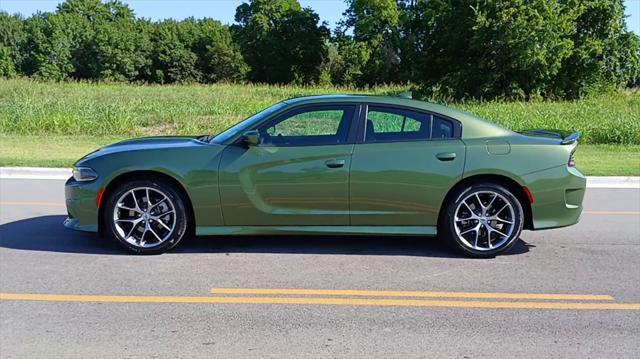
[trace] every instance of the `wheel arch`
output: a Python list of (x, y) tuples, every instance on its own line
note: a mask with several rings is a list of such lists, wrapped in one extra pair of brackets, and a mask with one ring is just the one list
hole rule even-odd
[(193, 205), (191, 199), (182, 183), (174, 177), (162, 172), (150, 170), (137, 170), (119, 174), (109, 181), (109, 182), (105, 187), (102, 197), (103, 198), (98, 209), (98, 232), (102, 234), (105, 227), (104, 218), (104, 209), (106, 201), (105, 199), (109, 197), (114, 189), (124, 182), (138, 179), (159, 178), (171, 184), (178, 192), (185, 202), (185, 206), (187, 210), (188, 232), (195, 232), (195, 215)]
[(531, 203), (529, 197), (524, 187), (512, 178), (503, 175), (493, 174), (478, 174), (469, 177), (463, 178), (450, 189), (445, 196), (439, 211), (438, 224), (442, 220), (447, 204), (457, 192), (461, 189), (477, 183), (485, 183), (489, 182), (501, 185), (508, 189), (514, 195), (521, 205), (523, 209), (524, 218), (523, 229), (533, 229), (533, 219)]

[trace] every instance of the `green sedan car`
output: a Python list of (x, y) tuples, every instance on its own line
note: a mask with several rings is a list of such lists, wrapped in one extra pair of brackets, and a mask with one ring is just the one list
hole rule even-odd
[(517, 133), (469, 114), (436, 104), (398, 97), (332, 95), (297, 98), (277, 103), (219, 134), (194, 137), (157, 137), (129, 140), (107, 146), (87, 155), (75, 164), (72, 178), (66, 182), (67, 228), (104, 233), (135, 254), (162, 253), (174, 247), (187, 235), (336, 234), (437, 236), (469, 256), (489, 257), (508, 250), (516, 243), (523, 229), (536, 230), (567, 226), (578, 223), (587, 180), (574, 166), (573, 156), (579, 135), (544, 131)]

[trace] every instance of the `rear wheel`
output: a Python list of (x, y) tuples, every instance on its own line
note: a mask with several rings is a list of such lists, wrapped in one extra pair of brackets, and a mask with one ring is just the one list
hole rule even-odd
[(114, 190), (108, 198), (104, 212), (105, 220), (110, 235), (131, 252), (138, 254), (151, 254), (164, 252), (174, 247), (183, 237), (187, 228), (187, 217), (183, 199), (171, 184), (161, 181), (149, 179), (141, 179), (121, 184)]
[(507, 188), (491, 183), (483, 183), (473, 185), (456, 193), (446, 206), (446, 212), (440, 224), (440, 228), (449, 244), (466, 254), (475, 257), (491, 257), (509, 250), (516, 242), (522, 230), (524, 216), (522, 206), (514, 195)]

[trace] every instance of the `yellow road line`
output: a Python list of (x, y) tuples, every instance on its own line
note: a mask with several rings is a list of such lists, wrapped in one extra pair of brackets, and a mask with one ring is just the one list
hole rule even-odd
[(583, 214), (594, 215), (629, 215), (640, 216), (640, 211), (583, 211)]
[(210, 291), (213, 294), (245, 294), (268, 295), (313, 295), (336, 296), (360, 296), (383, 297), (420, 297), (443, 298), (464, 298), (487, 299), (530, 299), (553, 300), (601, 300), (612, 301), (615, 299), (609, 295), (560, 294), (517, 293), (466, 292), (426, 291), (388, 291), (366, 290), (345, 290), (301, 289), (279, 289), (257, 288), (215, 288)]
[(38, 301), (61, 302), (90, 302), (113, 303), (181, 303), (212, 304), (278, 304), (301, 305), (334, 305), (357, 306), (386, 306), (464, 308), (505, 309), (540, 309), (573, 310), (640, 310), (640, 303), (598, 303), (546, 302), (510, 302), (488, 301), (457, 301), (423, 300), (377, 299), (334, 298), (254, 297), (203, 297), (181, 296), (121, 296), (99, 295), (75, 295), (41, 294), (0, 293), (0, 300)]
[(31, 206), (52, 207), (65, 207), (65, 203), (47, 202), (35, 202), (15, 201), (0, 201), (0, 206)]

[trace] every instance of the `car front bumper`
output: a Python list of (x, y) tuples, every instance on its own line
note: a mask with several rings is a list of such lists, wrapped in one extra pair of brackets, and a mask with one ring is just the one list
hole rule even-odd
[(533, 202), (531, 206), (532, 212), (533, 226), (534, 230), (555, 228), (569, 226), (578, 223), (583, 209), (582, 205), (586, 189), (586, 177), (574, 167), (560, 166), (523, 176), (527, 187), (531, 193), (533, 198)]
[(96, 201), (96, 197), (100, 187), (98, 183), (92, 182), (79, 182), (70, 177), (65, 184), (65, 197), (68, 216), (63, 225), (67, 228), (81, 231), (98, 232), (98, 218), (99, 210)]

